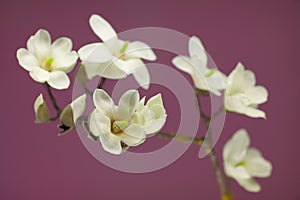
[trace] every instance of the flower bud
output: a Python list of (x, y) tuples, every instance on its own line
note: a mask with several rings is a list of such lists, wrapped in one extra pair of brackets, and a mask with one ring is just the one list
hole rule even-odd
[(39, 123), (48, 122), (50, 121), (50, 117), (49, 110), (47, 106), (45, 100), (44, 102), (43, 96), (41, 93), (36, 99), (34, 103), (34, 109), (36, 118), (36, 122)]
[(63, 134), (76, 128), (76, 122), (78, 118), (82, 115), (85, 109), (86, 101), (86, 95), (84, 94), (76, 99), (71, 103), (64, 108), (60, 116), (60, 121), (61, 119), (62, 124), (58, 127), (62, 129), (62, 130), (60, 134)]

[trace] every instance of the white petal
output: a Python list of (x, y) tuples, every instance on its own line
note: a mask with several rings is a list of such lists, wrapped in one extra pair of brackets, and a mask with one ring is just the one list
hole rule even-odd
[(164, 125), (166, 121), (166, 114), (165, 117), (160, 118), (152, 120), (152, 122), (150, 126), (148, 127), (146, 127), (146, 133), (148, 134), (152, 134), (158, 132)]
[(224, 145), (223, 154), (223, 160), (230, 162), (234, 163), (232, 164), (237, 164), (242, 161), (242, 160), (246, 154), (250, 143), (250, 139), (245, 129), (241, 129), (234, 133), (234, 134), (230, 140)]
[(48, 81), (47, 82), (50, 86), (54, 88), (59, 90), (68, 88), (70, 84), (70, 82), (69, 78), (66, 74), (65, 72), (59, 71), (54, 71), (50, 73), (50, 76)]
[(153, 61), (157, 59), (157, 58), (155, 54), (149, 45), (146, 44), (142, 42), (139, 41), (129, 42), (126, 52), (126, 57), (135, 58), (141, 58), (147, 60)]
[(80, 96), (74, 100), (71, 104), (71, 106), (73, 114), (73, 119), (75, 125), (77, 120), (81, 115), (82, 115), (85, 109), (86, 103), (86, 94), (85, 94), (81, 96)]
[(146, 66), (144, 65), (141, 66), (134, 71), (133, 75), (135, 79), (142, 88), (147, 89), (149, 88), (150, 80), (150, 75), (148, 71)]
[(126, 144), (130, 146), (136, 146), (144, 142), (146, 138), (145, 129), (142, 127), (136, 124), (131, 124), (123, 131), (126, 132), (121, 135), (121, 140)]
[(245, 111), (245, 114), (251, 117), (256, 118), (264, 118), (265, 120), (266, 116), (265, 112), (262, 111), (258, 109), (251, 107), (247, 107)]
[(40, 58), (38, 59), (40, 60), (44, 59), (50, 56), (51, 50), (51, 39), (50, 34), (45, 30), (41, 29), (37, 31), (37, 33), (32, 37), (34, 38), (30, 38), (31, 48), (36, 57)]
[(100, 141), (104, 150), (110, 153), (118, 155), (121, 154), (122, 151), (121, 142), (120, 138), (116, 136), (111, 133), (102, 133), (104, 134), (100, 134)]
[(261, 189), (260, 185), (253, 179), (249, 178), (250, 179), (237, 179), (237, 181), (240, 185), (241, 186), (246, 190), (250, 192), (259, 192)]
[(32, 70), (30, 74), (34, 80), (35, 80), (42, 83), (49, 80), (50, 76), (50, 73), (47, 71), (39, 67), (37, 67)]
[(115, 31), (112, 27), (105, 19), (98, 15), (93, 14), (90, 18), (89, 22), (92, 29), (97, 36), (103, 41), (109, 40), (110, 39), (114, 37), (115, 38), (117, 38), (117, 35)]
[(114, 109), (113, 115), (115, 120), (130, 120), (133, 113), (136, 109), (138, 105), (139, 101), (139, 94), (137, 90), (128, 90), (122, 95), (119, 101), (118, 107), (115, 111)]
[(150, 108), (155, 105), (163, 105), (163, 103), (161, 93), (158, 94), (152, 97), (148, 100), (146, 105)]
[(141, 59), (133, 59), (125, 60), (125, 61), (120, 59), (116, 59), (113, 61), (116, 66), (121, 70), (127, 73), (128, 74), (134, 73), (138, 68), (145, 66), (145, 65)]
[(67, 73), (71, 71), (75, 65), (78, 58), (77, 52), (73, 51), (67, 54), (63, 55), (62, 55), (55, 57), (52, 64), (53, 66), (53, 71), (57, 71), (59, 70), (63, 71)]
[(204, 66), (207, 66), (207, 63), (208, 61), (205, 49), (202, 43), (199, 38), (195, 37), (197, 36), (192, 36), (189, 41), (189, 53), (192, 58), (194, 57), (198, 57), (196, 58), (200, 59)]
[(256, 149), (254, 148), (250, 148), (247, 153), (247, 154), (245, 158), (246, 166), (245, 166), (250, 175), (256, 177), (269, 177), (271, 174), (272, 169), (272, 165), (270, 162), (263, 158), (263, 157), (260, 152)]
[(176, 56), (176, 57), (172, 59), (172, 61), (173, 65), (174, 65), (179, 69), (189, 74), (195, 73), (194, 72), (194, 67), (192, 65), (190, 58), (183, 56)]
[(105, 44), (103, 43), (94, 43), (83, 46), (79, 49), (78, 53), (81, 60), (85, 62), (96, 63), (104, 63), (110, 61), (114, 58), (112, 54)]
[(93, 97), (93, 101), (97, 109), (101, 110), (103, 112), (108, 116), (110, 117), (112, 116), (112, 112), (114, 105), (113, 100), (111, 98), (104, 90), (100, 89), (96, 89), (94, 92)]
[(72, 43), (71, 39), (70, 39), (66, 37), (62, 37), (57, 39), (53, 42), (52, 47), (52, 54), (54, 57), (59, 55), (61, 54), (65, 54), (69, 53), (72, 49)]
[(245, 93), (253, 105), (254, 104), (259, 104), (263, 103), (267, 101), (268, 93), (268, 91), (262, 86), (257, 86), (255, 87), (249, 88), (249, 89), (245, 91)]
[(30, 52), (27, 50), (23, 48), (22, 48), (17, 51), (17, 58), (19, 62), (19, 63), (25, 70), (30, 71), (37, 67), (38, 67), (38, 62), (34, 55)]
[(242, 94), (238, 94), (231, 96), (227, 96), (225, 95), (224, 105), (226, 110), (231, 112), (235, 112), (243, 114), (246, 112), (246, 107), (243, 103), (244, 97), (243, 98)]
[(105, 113), (100, 110), (96, 109), (91, 113), (91, 114), (89, 117), (89, 129), (94, 136), (96, 137), (100, 136), (101, 133), (105, 133), (110, 134), (111, 130), (111, 122), (109, 117), (105, 115)]

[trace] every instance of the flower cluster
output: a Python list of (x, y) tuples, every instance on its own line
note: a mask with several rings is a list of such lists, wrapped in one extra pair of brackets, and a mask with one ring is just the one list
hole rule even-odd
[[(86, 80), (90, 80), (96, 76), (108, 79), (122, 79), (132, 74), (142, 88), (149, 89), (150, 77), (144, 60), (154, 61), (158, 58), (149, 45), (141, 41), (131, 41), (121, 40), (114, 29), (105, 19), (98, 15), (92, 15), (88, 21), (93, 32), (103, 41), (85, 45), (78, 50), (78, 54), (72, 48), (72, 42), (69, 38), (63, 37), (56, 39), (52, 44), (49, 32), (41, 29), (27, 40), (27, 49), (21, 47), (16, 54), (19, 63), (29, 74), (34, 81), (44, 84), (56, 114), (53, 118), (42, 93), (37, 97), (34, 103), (36, 122), (42, 123), (60, 120), (61, 134), (76, 129), (77, 124), (84, 124), (90, 138), (100, 142), (104, 150), (113, 154), (120, 154), (130, 147), (142, 144), (149, 134), (154, 134), (161, 130), (166, 122), (167, 115), (161, 94), (157, 94), (146, 101), (146, 97), (140, 98), (138, 90), (128, 90), (121, 97), (116, 105), (108, 93), (103, 89), (99, 88), (90, 93), (95, 107), (91, 113), (84, 116), (87, 98), (84, 93), (62, 109), (58, 106), (50, 88), (61, 90), (69, 88), (70, 80), (67, 75), (76, 65), (79, 56), (81, 69), (86, 76)], [(268, 93), (265, 87), (256, 85), (256, 79), (253, 72), (245, 69), (243, 63), (238, 63), (234, 70), (227, 76), (217, 68), (209, 66), (209, 57), (199, 37), (191, 36), (188, 45), (189, 55), (180, 55), (173, 58), (172, 62), (175, 67), (191, 76), (196, 91), (208, 93), (219, 96), (224, 95), (224, 111), (242, 114), (255, 118), (266, 118), (265, 112), (257, 108), (259, 105), (266, 102), (268, 98)], [(224, 170), (227, 176), (233, 178), (248, 191), (255, 192), (260, 191), (260, 185), (252, 178), (270, 176), (272, 169), (271, 163), (262, 157), (261, 153), (256, 148), (249, 148), (250, 139), (245, 129), (241, 129), (235, 133), (225, 145), (223, 151)], [(212, 147), (208, 147), (208, 152), (212, 152)], [(214, 117), (208, 117), (210, 122)]]

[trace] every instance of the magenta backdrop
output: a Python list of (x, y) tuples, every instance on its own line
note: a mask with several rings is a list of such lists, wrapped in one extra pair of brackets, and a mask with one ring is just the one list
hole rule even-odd
[[(256, 120), (233, 114), (227, 116), (223, 134), (217, 146), (217, 152), (220, 156), (222, 146), (235, 130), (243, 127), (249, 130), (253, 145), (260, 149), (263, 153), (274, 165), (272, 178), (260, 180), (263, 190), (257, 194), (247, 193), (234, 182), (233, 186), (236, 199), (263, 199), (267, 200), (282, 199), (300, 199), (299, 187), (300, 183), (299, 129), (297, 128), (299, 107), (300, 37), (300, 1), (293, 0), (277, 1), (224, 1), (157, 1), (118, 1), (66, 0), (54, 1), (32, 0), (14, 1), (0, 2), (1, 44), (1, 54), (2, 76), (0, 80), (2, 93), (1, 108), (2, 112), (1, 123), (0, 155), (2, 160), (0, 167), (0, 200), (37, 200), (70, 199), (74, 200), (95, 199), (218, 199), (218, 192), (214, 174), (208, 159), (199, 160), (197, 156), (199, 148), (193, 145), (180, 159), (170, 166), (154, 173), (142, 174), (128, 174), (116, 171), (105, 166), (93, 158), (82, 145), (75, 131), (63, 137), (57, 137), (56, 124), (34, 125), (33, 100), (44, 88), (33, 81), (23, 69), (19, 67), (15, 57), (16, 50), (24, 46), (29, 36), (40, 28), (49, 29), (54, 39), (63, 35), (73, 38), (75, 49), (98, 38), (88, 28), (88, 19), (91, 13), (98, 13), (110, 20), (118, 31), (139, 27), (149, 26), (170, 28), (186, 34), (199, 36), (206, 45), (208, 51), (219, 67), (227, 74), (233, 69), (237, 61), (243, 61), (245, 65), (256, 73), (259, 84), (265, 85), (270, 92), (269, 102), (261, 107), (268, 113), (268, 120)], [(71, 100), (71, 89), (62, 94), (54, 93), (60, 96), (59, 102), (62, 106)], [(165, 130), (172, 130), (169, 125)]]

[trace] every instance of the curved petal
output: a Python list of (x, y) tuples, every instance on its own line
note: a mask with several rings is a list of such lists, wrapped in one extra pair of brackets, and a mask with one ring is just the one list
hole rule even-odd
[(105, 133), (110, 134), (111, 130), (111, 123), (110, 118), (105, 115), (105, 113), (99, 110), (95, 109), (91, 114), (89, 117), (89, 129), (94, 136), (96, 137), (100, 136), (101, 133)]
[(44, 58), (49, 57), (51, 52), (51, 38), (49, 32), (43, 29), (39, 29), (33, 37), (29, 39), (30, 41), (30, 49), (32, 49), (35, 56), (39, 58), (40, 60)]
[(192, 36), (189, 41), (189, 53), (191, 58), (195, 57), (201, 60), (204, 66), (206, 67), (207, 65), (208, 60), (206, 52), (204, 47), (202, 43), (198, 37), (194, 36)]
[(269, 177), (271, 174), (272, 169), (272, 165), (270, 162), (263, 158), (263, 157), (260, 152), (256, 149), (254, 148), (250, 148), (247, 153), (246, 157), (245, 158), (246, 165), (245, 166), (247, 170), (251, 176), (264, 178), (265, 177)]
[(224, 145), (223, 154), (223, 158), (226, 162), (230, 162), (234, 164), (237, 164), (242, 161), (242, 160), (246, 154), (250, 143), (250, 139), (245, 129), (241, 129), (234, 133), (234, 134), (230, 140)]
[(83, 46), (79, 49), (78, 53), (81, 60), (84, 61), (92, 63), (104, 63), (110, 61), (114, 58), (112, 54), (105, 44), (103, 43), (94, 43)]
[(68, 53), (72, 50), (72, 43), (71, 39), (70, 39), (66, 37), (61, 37), (57, 39), (53, 42), (52, 47), (52, 55), (55, 56), (53, 57), (58, 56), (62, 54), (64, 55)]
[(117, 59), (113, 60), (113, 63), (121, 70), (127, 73), (128, 74), (134, 73), (137, 69), (143, 66), (145, 66), (145, 65), (141, 59), (133, 59), (125, 60), (125, 61), (121, 59)]
[(122, 149), (121, 142), (120, 138), (110, 133), (102, 133), (104, 134), (100, 134), (100, 141), (104, 150), (110, 153), (118, 155), (122, 153)]
[(64, 55), (62, 55), (55, 57), (52, 63), (53, 72), (54, 71), (60, 70), (63, 71), (67, 73), (71, 71), (75, 65), (78, 58), (77, 52), (73, 51), (68, 54)]
[(68, 77), (65, 72), (59, 71), (54, 71), (50, 73), (50, 76), (48, 81), (47, 82), (50, 86), (54, 88), (59, 90), (68, 88), (70, 84), (70, 81)]
[(239, 184), (241, 186), (246, 190), (250, 192), (259, 192), (261, 189), (260, 185), (253, 179), (249, 178), (250, 179), (237, 179), (237, 181)]
[(194, 70), (193, 66), (191, 62), (190, 58), (183, 56), (176, 56), (176, 57), (172, 59), (172, 61), (173, 65), (174, 65), (179, 69), (189, 74), (192, 74)]
[(39, 67), (37, 67), (32, 70), (30, 74), (33, 79), (37, 81), (42, 83), (49, 80), (50, 76), (50, 73), (47, 71)]
[(268, 97), (268, 92), (265, 87), (261, 86), (255, 86), (257, 87), (252, 87), (245, 91), (245, 93), (253, 105), (254, 104), (260, 104), (266, 102)]
[(139, 94), (137, 90), (128, 90), (121, 96), (117, 109), (113, 111), (113, 116), (115, 120), (130, 120), (133, 113), (136, 109), (138, 105), (139, 101)]
[(245, 111), (245, 114), (248, 116), (255, 118), (262, 118), (266, 119), (266, 115), (265, 112), (262, 111), (253, 107), (247, 107)]
[(166, 121), (166, 118), (165, 117), (161, 117), (163, 118), (159, 118), (154, 120), (153, 119), (151, 125), (148, 127), (146, 127), (146, 133), (148, 134), (152, 134), (158, 132), (164, 125)]
[(115, 31), (112, 27), (105, 19), (98, 15), (95, 14), (91, 15), (91, 16), (89, 20), (90, 26), (96, 35), (103, 41), (109, 40), (109, 39), (113, 38), (117, 38), (117, 35)]
[(130, 42), (128, 45), (126, 53), (126, 57), (131, 58), (141, 58), (146, 60), (153, 61), (157, 59), (156, 55), (155, 54), (151, 48), (150, 46), (145, 43), (138, 41), (133, 41), (135, 42)]
[(112, 117), (112, 112), (114, 105), (114, 103), (110, 96), (103, 90), (101, 89), (96, 89), (94, 92), (93, 97), (93, 101), (96, 107), (96, 108), (105, 113), (108, 117)]
[(81, 96), (80, 96), (73, 101), (70, 105), (72, 109), (73, 115), (73, 119), (75, 125), (77, 120), (81, 115), (82, 115), (85, 109), (86, 103), (86, 94), (85, 94)]
[(231, 96), (226, 96), (225, 94), (225, 98), (224, 102), (225, 108), (227, 111), (240, 113), (243, 114), (246, 112), (246, 107), (243, 103), (243, 96), (242, 96), (239, 94)]
[(27, 50), (23, 48), (22, 48), (17, 51), (17, 56), (16, 54), (19, 63), (25, 70), (30, 71), (37, 67), (38, 67), (38, 62), (34, 55), (30, 52)]
[(123, 134), (121, 136), (121, 140), (126, 144), (130, 146), (136, 146), (144, 142), (146, 138), (145, 129), (142, 127), (136, 124), (131, 124), (125, 129)]
[(142, 88), (147, 89), (149, 88), (150, 82), (150, 75), (148, 71), (146, 66), (144, 65), (142, 65), (142, 66), (138, 68), (134, 71), (133, 75), (135, 79)]
[(161, 93), (158, 94), (152, 97), (148, 100), (146, 105), (150, 108), (151, 107), (155, 105), (163, 105), (163, 103)]

